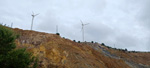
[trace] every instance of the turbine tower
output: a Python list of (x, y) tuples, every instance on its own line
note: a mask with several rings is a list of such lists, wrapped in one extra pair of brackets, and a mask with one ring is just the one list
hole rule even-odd
[(58, 33), (58, 25), (56, 25), (56, 33)]
[(83, 20), (80, 20), (82, 25), (82, 33), (83, 43), (84, 41), (84, 26), (90, 24), (88, 23), (85, 24), (81, 21)]
[(13, 23), (11, 23), (11, 28), (13, 28)]
[(34, 11), (33, 13), (32, 11), (33, 14), (31, 15), (32, 17), (31, 29), (32, 30), (34, 17), (40, 14), (34, 14)]

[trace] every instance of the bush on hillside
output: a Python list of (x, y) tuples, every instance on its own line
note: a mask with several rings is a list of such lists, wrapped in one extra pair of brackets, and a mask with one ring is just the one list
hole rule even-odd
[(0, 67), (5, 68), (36, 68), (38, 65), (37, 60), (38, 62), (38, 59), (34, 57), (32, 57), (32, 54), (28, 52), (26, 52), (26, 49), (18, 49), (14, 50), (10, 52), (6, 55), (5, 56), (1, 55), (0, 58), (1, 58), (0, 63)]
[(103, 42), (101, 45), (105, 46), (105, 44)]
[(129, 51), (126, 49), (125, 47), (125, 51)]
[(76, 42), (76, 40), (72, 40), (75, 42)]
[(113, 48), (109, 46), (106, 46), (108, 49)]
[(58, 33), (56, 33), (56, 35), (61, 35)]
[(13, 31), (12, 30), (1, 25), (0, 26), (0, 67), (3, 68), (36, 68), (38, 65), (38, 59), (32, 56), (32, 54), (28, 52), (26, 52), (26, 49), (14, 49), (16, 48), (15, 41), (15, 40), (17, 37)]
[(14, 32), (9, 29), (1, 25), (0, 26), (0, 55), (2, 55), (3, 53), (3, 55), (8, 53), (10, 51), (16, 47), (15, 43), (16, 35), (13, 33)]
[(64, 36), (63, 39), (66, 39)]

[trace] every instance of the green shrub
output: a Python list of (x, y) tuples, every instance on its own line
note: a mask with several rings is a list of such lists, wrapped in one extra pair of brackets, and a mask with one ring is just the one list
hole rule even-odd
[(0, 58), (4, 58), (0, 61), (0, 67), (7, 68), (36, 68), (38, 66), (37, 63), (37, 58), (33, 57), (32, 58), (32, 54), (28, 52), (26, 52), (26, 49), (18, 49), (14, 50), (10, 52), (5, 56), (0, 57)]
[(61, 35), (58, 33), (56, 33), (56, 35)]
[(101, 45), (105, 46), (105, 44), (103, 42)]
[(13, 31), (8, 28), (4, 27), (5, 26), (0, 25), (0, 55), (3, 54), (3, 55), (7, 53), (16, 47), (15, 42), (16, 36), (13, 32)]
[(76, 40), (72, 40), (75, 42), (76, 42)]
[(126, 49), (125, 47), (125, 51), (129, 51)]
[(32, 55), (31, 53), (27, 52), (26, 53), (26, 49), (15, 49), (16, 47), (15, 40), (17, 36), (15, 34), (12, 30), (8, 28), (1, 25), (0, 26), (0, 68), (36, 68), (38, 65), (38, 59), (33, 56)]

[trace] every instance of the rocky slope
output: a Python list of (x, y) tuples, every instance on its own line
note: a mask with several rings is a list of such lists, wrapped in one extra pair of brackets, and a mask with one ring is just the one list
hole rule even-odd
[(148, 68), (150, 64), (150, 53), (131, 53), (113, 49), (111, 48), (108, 49), (106, 46), (101, 45), (97, 43), (77, 43), (72, 41), (68, 39), (61, 38), (60, 36), (53, 34), (44, 33), (40, 32), (25, 30), (17, 29), (13, 29), (16, 33), (20, 34), (20, 36), (16, 41), (17, 47), (20, 48), (27, 48), (28, 51), (33, 52), (33, 55), (38, 56), (39, 60), (39, 68), (139, 68), (143, 67)]
[(110, 46), (101, 45), (97, 43), (91, 44), (93, 43), (85, 43), (83, 44), (89, 45), (89, 46), (97, 51), (101, 51), (104, 55), (115, 59), (121, 59), (122, 60), (132, 68), (150, 68), (150, 57), (149, 59), (150, 55), (150, 52), (140, 52), (132, 51), (128, 51), (124, 49), (119, 49), (108, 47)]

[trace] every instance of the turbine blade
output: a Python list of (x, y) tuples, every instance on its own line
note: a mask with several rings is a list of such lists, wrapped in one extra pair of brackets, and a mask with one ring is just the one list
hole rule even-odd
[(83, 25), (88, 25), (90, 23), (87, 23)]
[(40, 15), (39, 14), (39, 13), (35, 15), (34, 16)]
[(83, 24), (82, 20), (80, 20), (81, 24)]
[(32, 10), (32, 15), (34, 15), (34, 12)]

